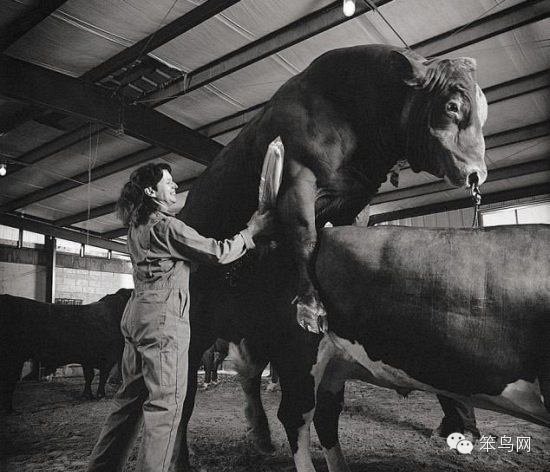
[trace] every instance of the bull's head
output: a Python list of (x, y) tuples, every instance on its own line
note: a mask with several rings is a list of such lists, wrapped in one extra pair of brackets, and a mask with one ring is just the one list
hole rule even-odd
[(407, 138), (407, 158), (414, 172), (418, 172), (423, 170), (439, 177), (444, 177), (454, 186), (469, 186), (483, 183), (488, 175), (484, 158), (485, 146), (482, 127), (487, 117), (487, 103), (484, 95), (473, 76), (476, 66), (475, 60), (470, 58), (444, 59), (427, 60), (411, 52), (405, 51), (393, 51), (393, 64), (401, 78), (411, 88), (402, 115), (402, 122)]

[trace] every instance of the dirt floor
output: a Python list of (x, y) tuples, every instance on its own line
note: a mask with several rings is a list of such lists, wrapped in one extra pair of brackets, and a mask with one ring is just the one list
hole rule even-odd
[[(341, 443), (352, 472), (464, 471), (469, 472), (550, 471), (550, 430), (514, 418), (478, 410), (478, 425), (483, 434), (495, 436), (494, 450), (480, 450), (481, 444), (477, 442), (471, 455), (461, 455), (449, 449), (444, 439), (431, 437), (432, 428), (437, 427), (441, 418), (439, 406), (434, 396), (416, 392), (403, 399), (394, 392), (351, 381), (346, 388), (346, 406), (340, 422)], [(111, 403), (110, 398), (97, 401), (82, 401), (79, 397), (82, 386), (82, 379), (59, 379), (52, 382), (28, 383), (18, 385), (15, 398), (16, 413), (3, 419), (0, 434), (0, 468), (1, 472), (84, 471), (89, 455)], [(194, 464), (199, 472), (250, 472), (293, 471), (294, 467), (283, 430), (275, 415), (281, 393), (263, 391), (263, 398), (271, 424), (276, 452), (268, 457), (255, 452), (247, 440), (243, 411), (243, 395), (234, 377), (224, 377), (216, 387), (198, 392), (197, 405), (190, 427), (190, 443), (194, 453)], [(327, 472), (317, 437), (313, 434), (312, 452), (317, 470)], [(529, 438), (530, 453), (525, 444), (517, 451), (517, 437)], [(133, 470), (137, 451), (135, 447), (127, 470)], [(511, 438), (513, 451), (498, 446), (506, 445), (506, 436)]]

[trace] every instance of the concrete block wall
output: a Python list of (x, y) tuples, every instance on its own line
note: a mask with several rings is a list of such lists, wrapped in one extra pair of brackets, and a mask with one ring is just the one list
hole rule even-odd
[(0, 294), (10, 294), (16, 296), (24, 297), (44, 302), (46, 294), (46, 270), (44, 266), (29, 264), (6, 262), (1, 261), (0, 264)]
[[(72, 254), (58, 253), (55, 275), (56, 280), (54, 297), (82, 300), (83, 304), (95, 302), (107, 294), (116, 292), (120, 288), (133, 288), (131, 264), (127, 260), (92, 257), (81, 257)], [(31, 248), (19, 248), (7, 245), (0, 245), (0, 293), (24, 297), (40, 301), (45, 301), (46, 293), (46, 258), (43, 250)]]
[(79, 299), (84, 304), (95, 302), (107, 294), (116, 292), (120, 288), (133, 288), (132, 274), (107, 272), (72, 268), (56, 267), (56, 284), (55, 297), (60, 298)]

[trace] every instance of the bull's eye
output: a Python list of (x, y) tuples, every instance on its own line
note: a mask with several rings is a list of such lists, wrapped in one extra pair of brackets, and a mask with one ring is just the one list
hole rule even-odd
[(449, 101), (446, 105), (446, 111), (450, 116), (454, 117), (458, 116), (459, 110), (459, 106), (457, 102), (453, 101)]

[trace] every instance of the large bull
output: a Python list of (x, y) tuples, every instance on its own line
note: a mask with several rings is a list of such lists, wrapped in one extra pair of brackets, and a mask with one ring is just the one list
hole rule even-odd
[[(250, 259), (239, 262), (228, 274), (202, 267), (191, 279), (191, 312), (192, 334), (190, 352), (191, 373), (197, 370), (202, 353), (218, 336), (237, 343), (245, 357), (251, 352), (273, 362), (280, 375), (282, 394), (279, 416), (285, 427), (299, 471), (314, 470), (308, 451), (298, 451), (298, 440), (307, 442), (309, 433), (305, 426), (314, 409), (314, 380), (310, 373), (319, 338), (299, 330), (294, 320), (314, 331), (325, 325), (324, 309), (319, 299), (311, 262), (319, 228), (329, 221), (336, 225), (351, 224), (356, 216), (368, 203), (398, 160), (407, 159), (414, 172), (427, 171), (458, 186), (482, 184), (486, 177), (482, 126), (487, 114), (486, 101), (474, 78), (475, 60), (466, 58), (427, 60), (409, 51), (383, 45), (371, 45), (336, 50), (326, 53), (281, 87), (263, 109), (217, 157), (196, 182), (179, 217), (204, 235), (220, 238), (233, 234), (242, 228), (258, 205), (258, 184), (264, 156), (269, 143), (279, 135), (285, 147), (285, 165), (277, 205), (281, 226), (279, 248), (255, 264)], [(191, 414), (196, 384), (191, 374), (182, 430)], [(180, 460), (187, 461), (185, 448)]]
[(108, 295), (97, 302), (85, 305), (57, 305), (9, 295), (0, 295), (0, 371), (2, 375), (0, 386), (0, 411), (8, 412), (12, 410), (12, 397), (24, 363), (29, 358), (38, 360), (48, 369), (53, 370), (57, 367), (71, 363), (82, 364), (85, 379), (84, 396), (92, 397), (91, 386), (94, 375), (94, 367), (100, 369), (100, 379), (97, 396), (105, 396), (105, 384), (109, 373), (114, 364), (121, 359), (124, 343), (120, 328), (120, 321), (126, 304), (131, 293), (130, 289), (121, 289), (114, 294)]
[(346, 378), (354, 378), (399, 391), (424, 390), (444, 395), (476, 407), (502, 412), (550, 428), (550, 226), (544, 225), (488, 228), (481, 230), (431, 229), (396, 227), (364, 228), (351, 227), (327, 229), (323, 232), (316, 262), (316, 274), (329, 314), (331, 331), (321, 342), (313, 371), (316, 378), (318, 404), (314, 421), (330, 470), (336, 472), (347, 471), (338, 441), (337, 425), (343, 397), (343, 388)]

